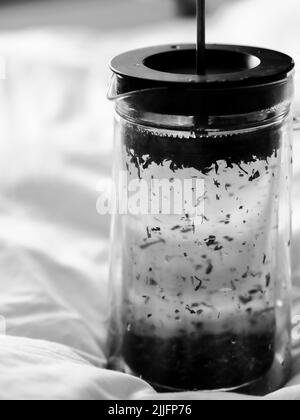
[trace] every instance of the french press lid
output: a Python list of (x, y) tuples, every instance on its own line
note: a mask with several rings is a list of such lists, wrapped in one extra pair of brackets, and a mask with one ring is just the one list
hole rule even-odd
[[(275, 107), (279, 104), (290, 99), (293, 92), (293, 82), (292, 73), (295, 65), (292, 58), (282, 53), (272, 50), (253, 47), (229, 45), (206, 45), (206, 69), (204, 74), (197, 74), (195, 58), (196, 54), (196, 47), (191, 43), (181, 45), (167, 45), (145, 48), (127, 52), (114, 58), (111, 63), (111, 69), (116, 74), (115, 87), (115, 95), (122, 95), (134, 92), (142, 94), (136, 96), (136, 105), (142, 110), (163, 114), (184, 115), (235, 115), (254, 112)], [(141, 92), (148, 92), (144, 96)]]

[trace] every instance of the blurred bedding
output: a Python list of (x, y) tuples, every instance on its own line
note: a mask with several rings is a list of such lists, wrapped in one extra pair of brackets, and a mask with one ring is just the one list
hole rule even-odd
[[(98, 182), (110, 178), (112, 146), (112, 108), (105, 98), (110, 75), (107, 64), (111, 57), (121, 51), (145, 45), (173, 42), (186, 42), (194, 39), (194, 25), (190, 20), (179, 19), (160, 22), (142, 27), (126, 26), (114, 31), (63, 27), (35, 28), (12, 33), (2, 31), (0, 38), (0, 54), (6, 58), (6, 80), (0, 80), (0, 313), (5, 318), (7, 335), (0, 336), (0, 399), (58, 399), (65, 400), (88, 399), (236, 399), (244, 397), (231, 394), (213, 393), (192, 393), (157, 395), (150, 386), (139, 379), (106, 370), (106, 342), (109, 218), (97, 216), (96, 207)], [(271, 0), (245, 0), (236, 2), (212, 16), (209, 22), (209, 40), (214, 41), (253, 44), (284, 50), (296, 57), (300, 57), (298, 17), (300, 12), (299, 0), (288, 0), (283, 4), (276, 4)], [(300, 314), (300, 137), (296, 131), (295, 142), (294, 234), (294, 272), (294, 315)], [(294, 344), (294, 370), (287, 388), (265, 398), (270, 399), (300, 399), (300, 345)], [(299, 92), (296, 103), (300, 100)]]

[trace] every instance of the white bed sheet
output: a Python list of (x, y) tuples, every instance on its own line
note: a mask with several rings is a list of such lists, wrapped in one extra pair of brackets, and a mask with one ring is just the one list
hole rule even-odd
[[(0, 82), (0, 315), (6, 319), (7, 335), (0, 336), (0, 399), (234, 399), (242, 397), (233, 394), (197, 393), (158, 395), (145, 383), (139, 379), (105, 370), (106, 351), (105, 344), (106, 339), (109, 218), (98, 216), (96, 210), (98, 180), (110, 177), (112, 146), (112, 111), (104, 96), (110, 75), (106, 65), (110, 57), (122, 50), (155, 43), (190, 41), (194, 35), (192, 22), (179, 21), (142, 29), (129, 29), (112, 34), (74, 30), (31, 30), (0, 36), (0, 51), (7, 59), (7, 80)], [(221, 22), (216, 16), (210, 23), (209, 38), (214, 41), (248, 43), (283, 49), (300, 58), (298, 20), (287, 26), (288, 17), (285, 13), (288, 4), (300, 13), (299, 1), (287, 0), (282, 11), (280, 6), (271, 12), (272, 0), (245, 0), (223, 14)], [(300, 314), (299, 293), (300, 273), (300, 138), (295, 138), (294, 241), (293, 253), (294, 314)], [(294, 351), (294, 372), (286, 388), (265, 398), (274, 399), (300, 399), (300, 348), (296, 345)], [(263, 16), (268, 12), (273, 14), (268, 20), (267, 30), (261, 27)], [(235, 27), (231, 20), (233, 15), (240, 16)], [(256, 12), (261, 7), (261, 15)]]

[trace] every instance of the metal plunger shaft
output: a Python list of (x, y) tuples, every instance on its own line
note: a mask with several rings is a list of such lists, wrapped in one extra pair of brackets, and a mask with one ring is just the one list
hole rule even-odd
[(197, 4), (197, 55), (196, 59), (197, 65), (197, 75), (204, 75), (206, 72), (206, 34), (205, 21), (206, 13), (205, 0), (196, 0)]

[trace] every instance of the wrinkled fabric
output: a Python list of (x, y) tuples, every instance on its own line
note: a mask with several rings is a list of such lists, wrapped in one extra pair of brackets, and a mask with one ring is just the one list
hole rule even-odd
[[(193, 40), (194, 36), (193, 22), (178, 21), (112, 33), (54, 29), (29, 30), (0, 36), (0, 52), (6, 59), (6, 80), (0, 82), (0, 317), (0, 331), (6, 330), (6, 335), (0, 335), (0, 399), (59, 399), (63, 400), (90, 399), (196, 399), (205, 400), (250, 398), (228, 393), (205, 393), (201, 392), (158, 395), (148, 384), (137, 378), (106, 370), (106, 341), (108, 305), (108, 255), (109, 217), (98, 216), (96, 209), (98, 181), (110, 178), (112, 155), (112, 109), (105, 97), (109, 75), (107, 64), (110, 58), (120, 51), (151, 44)], [(299, 16), (300, 6), (296, 0), (287, 0), (283, 5), (267, 0), (243, 0), (216, 14), (209, 23), (209, 40), (216, 41), (255, 44), (285, 50), (296, 57), (300, 56), (298, 21), (290, 16)], [(300, 216), (300, 135), (295, 131), (295, 159), (293, 271), (294, 291), (293, 315), (300, 314)], [(300, 345), (295, 342), (293, 374), (285, 388), (266, 397), (266, 399), (300, 399)], [(296, 114), (300, 96), (296, 94)]]

